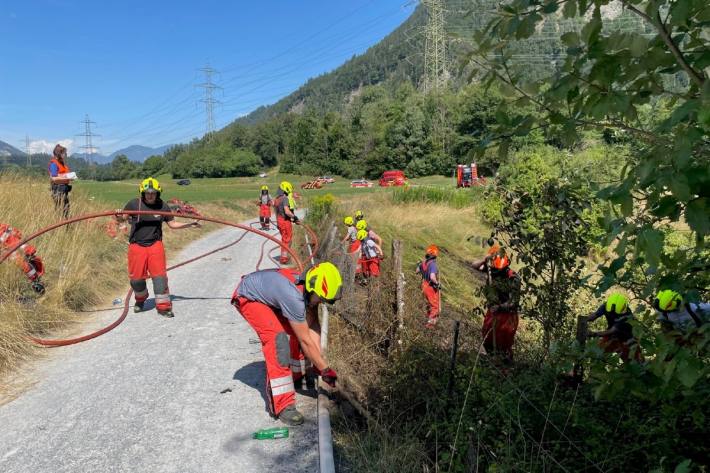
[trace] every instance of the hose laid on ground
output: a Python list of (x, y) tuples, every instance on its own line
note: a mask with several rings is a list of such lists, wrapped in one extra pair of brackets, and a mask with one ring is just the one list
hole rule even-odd
[[(42, 235), (57, 228), (81, 221), (108, 216), (129, 215), (155, 215), (179, 217), (185, 216), (174, 212), (154, 211), (121, 211), (108, 211), (80, 216), (65, 220), (41, 229), (25, 238), (7, 251), (4, 255), (0, 256), (0, 264), (6, 260), (9, 256), (21, 246)], [(207, 221), (237, 228), (244, 230), (240, 238), (233, 242), (199, 256), (172, 266), (168, 270), (180, 267), (230, 247), (240, 242), (249, 232), (254, 233), (274, 242), (285, 249), (291, 255), (298, 266), (299, 271), (303, 271), (303, 264), (293, 250), (269, 234), (255, 229), (250, 226), (204, 216), (189, 216), (193, 219)], [(126, 295), (124, 308), (118, 319), (108, 326), (90, 334), (72, 339), (56, 340), (51, 340), (29, 337), (34, 342), (43, 346), (64, 346), (78, 343), (95, 338), (112, 330), (123, 322), (128, 314), (129, 304), (134, 290), (130, 289)], [(304, 226), (314, 237), (315, 234), (310, 227)]]

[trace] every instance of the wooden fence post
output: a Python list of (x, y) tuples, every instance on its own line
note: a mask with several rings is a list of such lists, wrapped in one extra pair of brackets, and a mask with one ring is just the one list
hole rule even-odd
[(395, 305), (396, 321), (393, 325), (392, 335), (391, 339), (393, 344), (398, 347), (401, 346), (401, 338), (397, 339), (397, 334), (404, 329), (404, 288), (405, 284), (404, 275), (402, 270), (403, 262), (403, 243), (399, 240), (393, 240), (392, 244), (393, 264), (393, 270), (396, 284), (395, 289)]
[[(587, 316), (578, 316), (577, 320), (576, 333), (576, 339), (579, 344), (580, 348), (583, 350), (586, 344), (588, 333), (588, 320)], [(582, 380), (584, 375), (583, 368), (579, 363), (575, 363), (573, 370), (573, 376), (577, 379)]]

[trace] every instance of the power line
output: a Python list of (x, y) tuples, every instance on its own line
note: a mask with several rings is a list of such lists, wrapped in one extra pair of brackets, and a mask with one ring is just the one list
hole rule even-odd
[(26, 135), (24, 142), (25, 146), (25, 150), (27, 157), (27, 166), (30, 167), (32, 166), (32, 162), (30, 146), (30, 139), (28, 135)]
[(205, 104), (206, 122), (206, 132), (207, 138), (208, 140), (215, 130), (214, 115), (214, 105), (222, 103), (213, 97), (214, 90), (221, 90), (223, 89), (212, 82), (212, 77), (218, 72), (207, 64), (205, 67), (198, 69), (205, 74), (205, 82), (196, 86), (204, 89), (205, 97), (199, 101)]
[(92, 125), (96, 125), (96, 123), (90, 120), (88, 114), (86, 114), (85, 118), (82, 122), (84, 125), (84, 133), (75, 135), (78, 136), (83, 136), (85, 139), (85, 145), (79, 148), (84, 150), (84, 155), (85, 159), (89, 165), (94, 165), (92, 155), (97, 152), (97, 148), (94, 148), (93, 143), (93, 137), (102, 136), (92, 132), (91, 127)]

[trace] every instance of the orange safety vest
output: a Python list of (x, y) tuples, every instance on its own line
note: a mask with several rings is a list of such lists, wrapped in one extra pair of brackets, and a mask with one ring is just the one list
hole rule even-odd
[(68, 165), (64, 164), (61, 163), (58, 159), (54, 158), (53, 158), (49, 161), (48, 166), (48, 171), (50, 174), (50, 178), (51, 176), (51, 164), (53, 163), (57, 165), (58, 169), (58, 174), (65, 174), (70, 172), (70, 169)]

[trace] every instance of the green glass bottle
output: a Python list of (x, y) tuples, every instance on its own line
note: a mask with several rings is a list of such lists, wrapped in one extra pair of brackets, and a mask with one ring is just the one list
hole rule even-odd
[(258, 440), (286, 438), (289, 437), (289, 432), (288, 428), (284, 427), (273, 427), (275, 428), (262, 429), (258, 431), (253, 434), (253, 438)]

